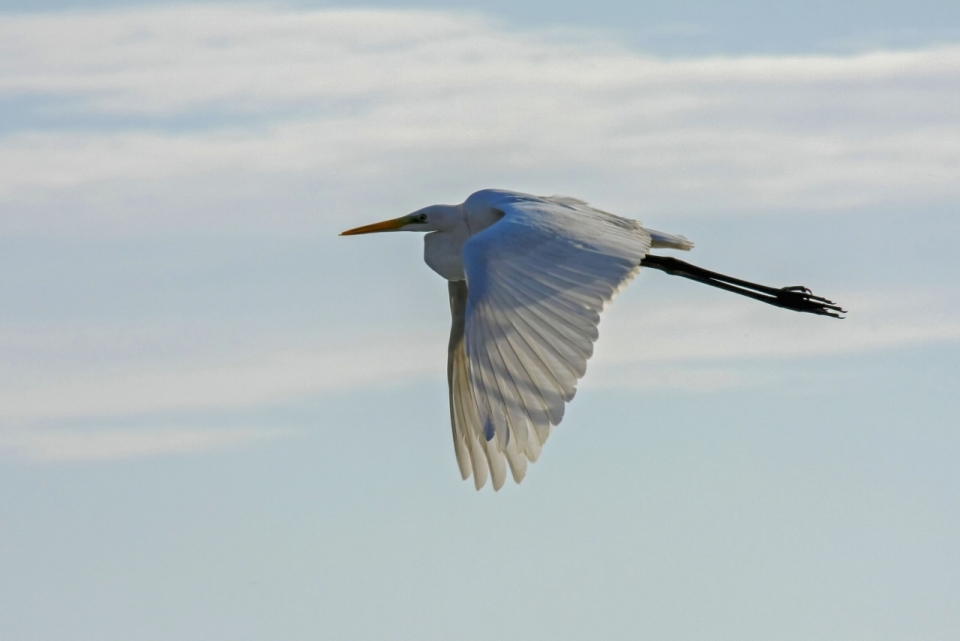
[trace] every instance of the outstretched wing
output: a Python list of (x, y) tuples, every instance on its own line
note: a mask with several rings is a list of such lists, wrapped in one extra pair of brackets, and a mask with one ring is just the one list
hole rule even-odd
[(462, 250), (467, 283), (450, 283), (453, 324), (448, 365), (452, 424), (459, 466), (465, 479), (472, 469), (478, 490), (491, 475), (496, 490), (503, 485), (508, 464), (517, 483), (523, 479), (528, 461), (536, 461), (552, 427), (562, 420), (566, 403), (572, 399), (597, 339), (600, 314), (604, 306), (636, 273), (651, 244), (651, 237), (638, 222), (599, 211), (573, 199), (532, 197), (504, 192), (497, 195), (496, 207), (504, 213), (500, 221), (469, 239)]

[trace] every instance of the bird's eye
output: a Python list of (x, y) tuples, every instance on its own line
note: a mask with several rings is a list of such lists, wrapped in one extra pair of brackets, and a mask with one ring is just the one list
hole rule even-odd
[(424, 223), (427, 219), (427, 215), (425, 214), (420, 214), (417, 218), (417, 222)]

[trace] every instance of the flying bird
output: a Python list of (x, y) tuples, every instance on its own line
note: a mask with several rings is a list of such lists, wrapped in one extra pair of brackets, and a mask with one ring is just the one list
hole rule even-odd
[(581, 200), (562, 196), (543, 197), (503, 190), (488, 189), (473, 193), (461, 205), (433, 205), (394, 219), (345, 231), (342, 236), (392, 231), (426, 231), (424, 262), (447, 281), (452, 318), (447, 369), (451, 426), (458, 465), (464, 481), (472, 475), (478, 491), (491, 477), (495, 491), (503, 487), (508, 466), (516, 483), (524, 478), (528, 462), (536, 461), (553, 427), (559, 424), (592, 355), (601, 311), (644, 265), (791, 310), (842, 318), (843, 310), (833, 302), (813, 295), (804, 287), (770, 288), (719, 274), (670, 257), (651, 255), (650, 249), (692, 250), (694, 244), (684, 237), (646, 229), (639, 222), (596, 209)]

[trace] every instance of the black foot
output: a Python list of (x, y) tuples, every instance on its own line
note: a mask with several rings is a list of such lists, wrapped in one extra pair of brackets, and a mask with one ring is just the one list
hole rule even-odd
[(796, 311), (824, 315), (836, 318), (844, 318), (846, 311), (832, 301), (828, 299), (813, 295), (808, 288), (800, 286), (782, 288), (776, 292), (776, 303), (770, 303), (784, 308)]

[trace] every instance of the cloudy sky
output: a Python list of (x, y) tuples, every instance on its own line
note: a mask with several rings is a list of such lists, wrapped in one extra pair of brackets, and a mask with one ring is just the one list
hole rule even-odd
[[(960, 635), (960, 420), (960, 257), (960, 8), (947, 2), (756, 3), (494, 2), (211, 4), (2, 0), (0, 4), (0, 634), (4, 639), (361, 639), (376, 638), (941, 639)], [(574, 196), (697, 242), (691, 262), (770, 285), (807, 285), (850, 309), (846, 321), (792, 314), (656, 273), (643, 273), (604, 315), (597, 351), (577, 398), (522, 485), (478, 492), (458, 478), (445, 400), (446, 285), (421, 262), (421, 238), (413, 233), (339, 239), (339, 231), (437, 203), (455, 203), (486, 186)]]

